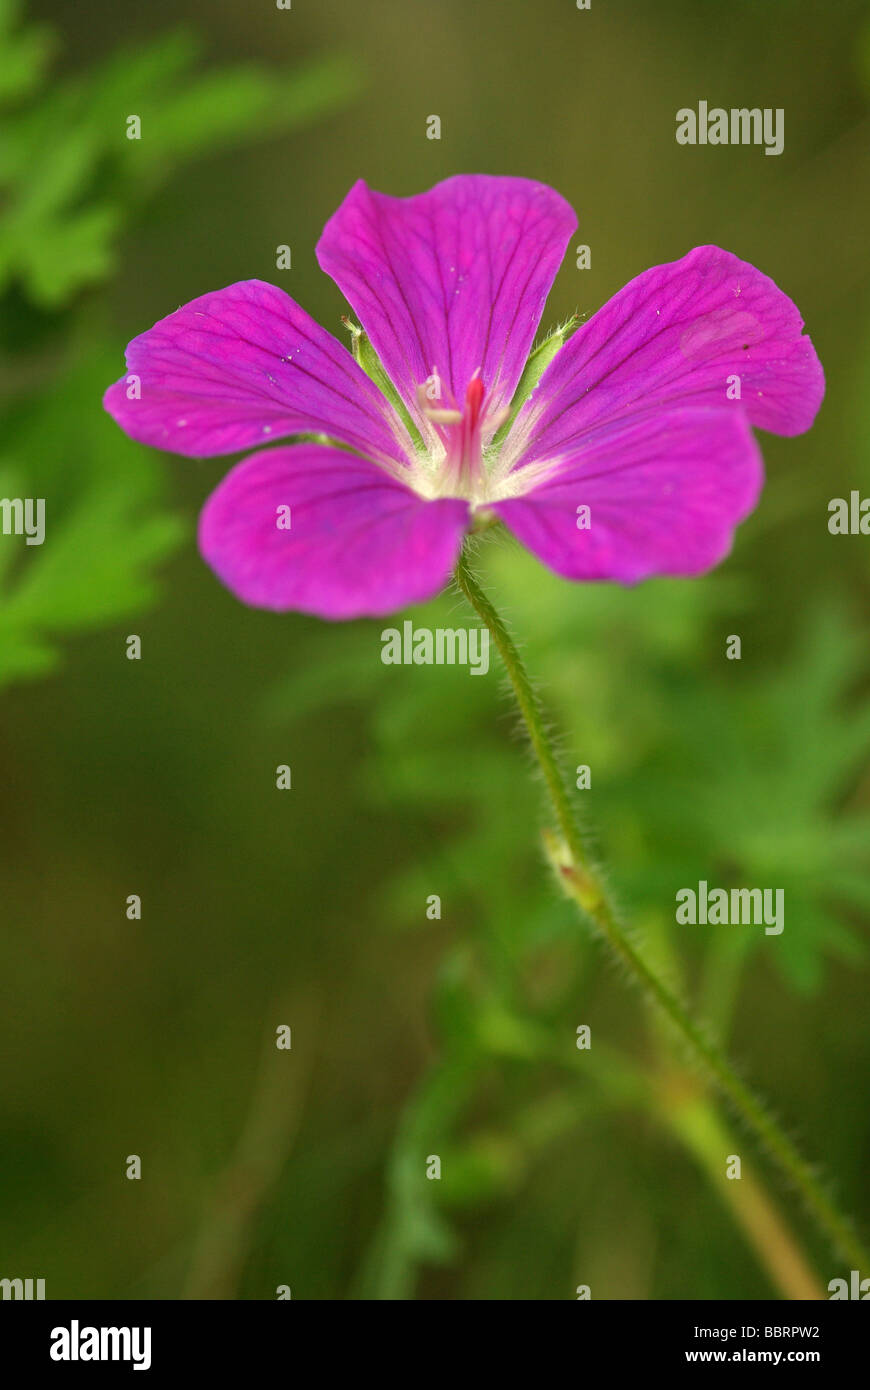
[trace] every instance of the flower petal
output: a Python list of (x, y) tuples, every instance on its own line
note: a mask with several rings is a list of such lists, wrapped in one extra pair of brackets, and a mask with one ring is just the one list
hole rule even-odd
[[(202, 555), (233, 594), (250, 605), (280, 611), (293, 609), (331, 619), (379, 616), (434, 596), (447, 582), (459, 551), (469, 515), (467, 503), (455, 499), (427, 501), (373, 463), (342, 450), (314, 443), (260, 451), (233, 468), (207, 501), (200, 518), (199, 542)], [(289, 508), (290, 529), (278, 527), (280, 508)]]
[[(573, 446), (591, 426), (635, 412), (657, 410), (666, 405), (715, 405), (746, 413), (753, 426), (784, 435), (800, 434), (811, 426), (824, 394), (824, 374), (796, 306), (768, 277), (731, 254), (713, 246), (701, 246), (675, 262), (649, 269), (628, 284), (571, 337), (555, 356), (531, 398), (520, 411), (503, 449), (502, 467), (558, 457)], [(740, 400), (728, 399), (729, 377), (739, 377)]]
[(462, 405), (471, 376), (480, 368), (491, 412), (509, 403), (526, 361), (548, 293), (577, 221), (572, 209), (558, 193), (543, 184), (519, 178), (459, 174), (414, 197), (398, 198), (375, 192), (359, 180), (327, 224), (316, 250), (321, 267), (335, 280), (354, 309), (395, 386), (425, 433), (416, 390), (437, 369), (445, 395)]
[[(615, 580), (628, 585), (653, 575), (698, 575), (718, 563), (729, 551), (735, 526), (754, 508), (762, 483), (761, 454), (745, 416), (724, 410), (694, 407), (662, 412), (653, 419), (637, 417), (592, 432), (580, 452), (523, 496), (490, 505), (527, 548), (558, 574), (573, 580)], [(589, 528), (581, 530), (578, 507), (589, 507)]]
[[(346, 350), (280, 289), (265, 282), (250, 279), (195, 299), (132, 340), (127, 349), (127, 375), (107, 390), (103, 404), (117, 422), (133, 439), (194, 458), (225, 454), (297, 433), (322, 432), (372, 457), (404, 462), (411, 448), (395, 411)], [(140, 378), (140, 399), (128, 399), (128, 376)]]

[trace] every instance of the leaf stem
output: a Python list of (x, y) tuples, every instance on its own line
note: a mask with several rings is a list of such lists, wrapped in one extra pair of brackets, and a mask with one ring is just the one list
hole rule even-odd
[(719, 1088), (753, 1137), (767, 1150), (783, 1177), (797, 1189), (817, 1224), (833, 1246), (854, 1268), (870, 1271), (870, 1258), (848, 1219), (838, 1210), (812, 1169), (792, 1141), (677, 998), (637, 950), (622, 923), (589, 856), (572, 804), (567, 785), (542, 716), (539, 702), (519, 652), (505, 624), (472, 572), (466, 547), (459, 557), (454, 577), (461, 592), (483, 622), (496, 645), (512, 687), (559, 827), (560, 836), (544, 835), (549, 857), (567, 895), (577, 903), (586, 919), (604, 939), (634, 981), (655, 1004), (673, 1026), (695, 1064)]

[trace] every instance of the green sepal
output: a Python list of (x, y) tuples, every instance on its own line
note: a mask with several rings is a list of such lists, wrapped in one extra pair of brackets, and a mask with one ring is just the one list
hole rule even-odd
[(425, 454), (427, 450), (419, 431), (413, 421), (407, 408), (385, 370), (367, 335), (362, 328), (344, 315), (342, 320), (351, 334), (353, 356), (357, 363), (378, 388), (398, 413), (410, 436), (413, 446), (418, 453)]
[(557, 328), (533, 350), (528, 358), (511, 403), (509, 415), (492, 440), (492, 445), (497, 447), (502, 443), (521, 408), (536, 388), (544, 372), (555, 356), (557, 352), (579, 324), (581, 318), (575, 314)]

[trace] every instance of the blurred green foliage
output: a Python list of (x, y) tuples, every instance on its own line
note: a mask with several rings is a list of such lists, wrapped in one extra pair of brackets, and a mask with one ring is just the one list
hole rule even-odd
[[(781, 7), (748, 7), (756, 43), (689, 1), (577, 11), (556, 1), (494, 4), (484, 67), (460, 0), (410, 15), (402, 0), (366, 8), (331, 0), (283, 14), (192, 0), (182, 16), (208, 35), (208, 61), (190, 36), (164, 32), (177, 6), (141, 7), (116, 52), (111, 0), (84, 0), (81, 34), (46, 0), (35, 18), (0, 0), (0, 279), (4, 397), (0, 494), (46, 496), (46, 545), (0, 544), (0, 682), (4, 689), (0, 975), (9, 997), (0, 1025), (5, 1103), (0, 1121), (0, 1273), (42, 1273), (53, 1296), (180, 1297), (203, 1250), (219, 1287), (257, 1299), (290, 1282), (294, 1297), (562, 1298), (589, 1282), (595, 1297), (752, 1297), (780, 1293), (684, 1140), (672, 1094), (693, 1079), (553, 888), (539, 843), (542, 797), (495, 667), (481, 680), (460, 669), (384, 667), (378, 624), (332, 625), (245, 611), (220, 589), (195, 556), (192, 519), (225, 463), (171, 463), (127, 440), (101, 412), (101, 391), (122, 372), (122, 343), (187, 297), (239, 277), (274, 274), (273, 245), (294, 227), (293, 295), (340, 336), (341, 303), (304, 252), (354, 177), (403, 194), (467, 167), (540, 176), (577, 203), (594, 270), (562, 272), (543, 326), (595, 307), (635, 272), (711, 239), (755, 260), (797, 298), (829, 373), (829, 399), (814, 432), (800, 440), (764, 441), (770, 484), (726, 564), (698, 583), (654, 582), (630, 591), (561, 583), (501, 535), (480, 543), (484, 579), (516, 631), (559, 735), (566, 766), (590, 765), (592, 790), (577, 793), (614, 890), (641, 943), (755, 1077), (866, 1226), (870, 1133), (860, 1080), (870, 1062), (864, 949), (870, 878), (866, 620), (870, 597), (864, 541), (827, 535), (826, 499), (869, 484), (866, 442), (867, 294), (861, 171), (867, 169), (864, 9), (845, 2), (818, 31), (811, 3), (794, 0), (785, 41)], [(688, 162), (672, 141), (673, 112), (688, 100), (733, 90), (789, 112), (782, 161), (735, 149)], [(783, 936), (676, 927), (674, 892), (699, 881), (786, 889)], [(262, 1055), (278, 1022), (294, 1023), (293, 1087), (276, 1083)], [(840, 1274), (786, 1197), (775, 1197), (824, 1277)], [(425, 608), (427, 626), (472, 621), (453, 591)], [(131, 614), (145, 642), (140, 664), (122, 659)], [(143, 1183), (122, 1179), (125, 1153), (144, 1154)], [(144, 922), (128, 923), (122, 905), (130, 891), (143, 894)], [(233, 1249), (221, 1247), (225, 1201), (236, 1202)], [(274, 766), (293, 763), (293, 794), (274, 791)], [(360, 103), (358, 69), (338, 49), (380, 75)], [(428, 111), (445, 117), (440, 145), (421, 136)], [(742, 661), (725, 660), (726, 637), (743, 635)], [(142, 117), (143, 140), (125, 139), (130, 113)], [(575, 1048), (579, 1024), (592, 1026), (592, 1051)], [(425, 1178), (430, 1154), (442, 1158), (442, 1181)], [(154, 605), (158, 569), (170, 584)]]
[[(19, 0), (0, 0), (0, 99), (5, 107), (0, 186), (7, 200), (0, 229), (0, 289), (18, 279), (36, 303), (49, 308), (61, 306), (84, 286), (100, 280), (117, 268), (115, 249), (118, 233), (135, 211), (190, 160), (305, 124), (338, 107), (360, 89), (356, 67), (346, 59), (320, 60), (289, 74), (252, 65), (196, 71), (201, 46), (189, 34), (173, 33), (134, 49), (120, 51), (96, 70), (47, 86), (54, 37), (44, 29), (18, 29)], [(138, 115), (145, 138), (126, 139), (128, 116)]]
[[(310, 62), (289, 73), (252, 64), (196, 71), (201, 46), (188, 34), (176, 33), (118, 52), (90, 72), (50, 84), (50, 61), (58, 45), (52, 29), (23, 24), (19, 0), (0, 0), (0, 107), (3, 111), (3, 138), (0, 144), (0, 287), (9, 320), (26, 330), (26, 300), (37, 306), (40, 350), (16, 359), (17, 390), (9, 391), (1, 418), (0, 489), (4, 496), (43, 496), (47, 501), (51, 544), (16, 556), (10, 540), (0, 550), (0, 682), (43, 675), (58, 659), (53, 637), (93, 628), (138, 611), (154, 597), (153, 567), (179, 543), (184, 527), (163, 505), (162, 470), (151, 454), (120, 438), (98, 407), (103, 391), (119, 371), (118, 344), (102, 342), (91, 314), (59, 317), (84, 289), (116, 271), (118, 234), (167, 179), (192, 159), (311, 122), (351, 99), (360, 86), (356, 66), (341, 57)], [(146, 138), (126, 139), (129, 113), (139, 115)], [(51, 314), (59, 318), (47, 349)]]
[[(603, 586), (586, 590), (578, 604), (540, 606), (539, 595), (551, 582), (505, 543), (488, 548), (479, 548), (495, 593), (512, 614), (529, 665), (539, 676), (569, 764), (591, 763), (593, 820), (606, 830), (606, 851), (620, 895), (642, 922), (647, 947), (671, 964), (683, 958), (683, 989), (696, 966), (695, 1008), (727, 1038), (742, 973), (762, 951), (786, 985), (805, 993), (820, 987), (826, 953), (863, 961), (864, 945), (849, 919), (867, 906), (870, 889), (870, 838), (866, 813), (848, 802), (870, 753), (870, 718), (853, 697), (868, 667), (865, 647), (836, 603), (819, 604), (809, 617), (797, 650), (774, 671), (727, 662), (721, 616), (731, 580), (711, 577), (708, 590), (665, 580), (628, 593)], [(357, 697), (370, 711), (371, 751), (359, 771), (364, 801), (423, 821), (426, 849), (383, 884), (383, 916), (402, 924), (427, 927), (421, 908), (435, 887), (450, 905), (465, 904), (473, 930), (442, 962), (435, 1000), (440, 1058), (407, 1105), (389, 1171), (392, 1205), (359, 1288), (361, 1296), (408, 1297), (415, 1267), (456, 1259), (456, 1239), (441, 1208), (510, 1198), (535, 1150), (538, 1111), (545, 1119), (544, 1140), (575, 1132), (589, 1108), (574, 1075), (539, 1092), (542, 1068), (567, 1070), (589, 945), (571, 910), (550, 889), (536, 840), (540, 794), (522, 789), (529, 756), (498, 734), (510, 701), (494, 702), (491, 683), (449, 669), (400, 672), (369, 659), (377, 637), (367, 625), (342, 637), (339, 656), (305, 663), (267, 695), (264, 714), (292, 711), (295, 718)], [(674, 921), (674, 894), (704, 878), (714, 886), (774, 885), (785, 889), (787, 928), (775, 944), (759, 930), (699, 933), (693, 942)], [(511, 1077), (499, 1121), (482, 1132), (466, 1126), (466, 1113), (499, 1063)], [(470, 621), (455, 593), (426, 610), (433, 628)], [(628, 1055), (606, 1077), (598, 1103), (623, 1099), (632, 1064)], [(447, 1176), (428, 1182), (423, 1171), (434, 1131)], [(715, 645), (722, 651), (715, 675), (704, 674), (701, 653)], [(615, 729), (633, 731), (607, 754)], [(636, 1105), (640, 1088), (635, 1078), (627, 1089)]]
[[(153, 566), (178, 543), (185, 528), (163, 505), (159, 473), (141, 449), (119, 448), (106, 422), (93, 407), (118, 364), (114, 354), (95, 348), (78, 358), (34, 398), (18, 402), (5, 418), (0, 483), (1, 495), (46, 497), (48, 542), (16, 555), (11, 539), (0, 550), (2, 597), (0, 604), (0, 683), (39, 676), (54, 667), (58, 656), (54, 638), (94, 628), (135, 613), (154, 598)], [(64, 421), (64, 446), (58, 442), (58, 421)]]

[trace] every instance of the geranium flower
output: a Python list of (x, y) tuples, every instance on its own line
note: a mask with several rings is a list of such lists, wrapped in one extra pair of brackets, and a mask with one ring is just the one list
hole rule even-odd
[(391, 198), (357, 182), (324, 229), (316, 255), (361, 320), (352, 354), (280, 289), (258, 280), (244, 281), (193, 300), (129, 343), (126, 375), (106, 392), (105, 406), (128, 435), (147, 444), (197, 458), (228, 454), (294, 437), (292, 444), (261, 449), (233, 467), (205, 504), (199, 527), (200, 552), (228, 588), (245, 603), (274, 610), (295, 609), (333, 619), (383, 615), (435, 595), (448, 579), (468, 530), (497, 518), (550, 568), (567, 579), (635, 582), (652, 575), (699, 575), (726, 556), (736, 526), (754, 507), (762, 484), (762, 463), (752, 426), (789, 436), (809, 429), (824, 394), (823, 372), (796, 307), (765, 274), (716, 246), (696, 247), (680, 260), (644, 271), (572, 334), (559, 333), (528, 359), (547, 295), (577, 222), (566, 200), (545, 185), (518, 178), (461, 175), (410, 198)]

